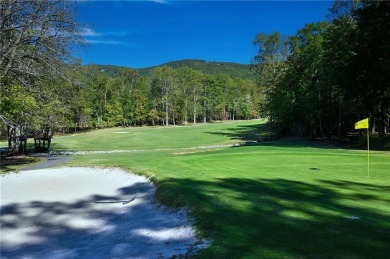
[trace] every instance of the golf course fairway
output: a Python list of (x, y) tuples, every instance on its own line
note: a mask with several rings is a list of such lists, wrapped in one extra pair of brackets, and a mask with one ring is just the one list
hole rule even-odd
[(55, 153), (68, 155), (73, 158), (65, 166), (85, 166), (119, 168), (146, 176), (156, 184), (158, 201), (168, 206), (187, 209), (194, 220), (197, 237), (211, 240), (210, 246), (200, 251), (197, 256), (201, 258), (388, 258), (390, 249), (390, 152), (370, 151), (370, 175), (368, 175), (367, 150), (357, 150), (342, 148), (325, 142), (284, 139), (260, 142), (255, 142), (262, 136), (267, 136), (268, 129), (264, 121), (254, 120), (183, 126), (100, 129), (85, 133), (54, 137), (52, 146)]

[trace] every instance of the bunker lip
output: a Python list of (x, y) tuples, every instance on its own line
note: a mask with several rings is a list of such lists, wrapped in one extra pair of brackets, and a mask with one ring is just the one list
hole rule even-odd
[(162, 206), (156, 202), (154, 197), (155, 189), (152, 183), (144, 177), (132, 174), (119, 169), (112, 169), (73, 167), (69, 168), (44, 169), (24, 171), (14, 174), (7, 174), (0, 177), (1, 185), (1, 212), (2, 216), (0, 220), (2, 233), (0, 240), (2, 244), (1, 258), (133, 258), (167, 258), (177, 255), (184, 255), (194, 253), (200, 249), (206, 247), (208, 242), (202, 242), (197, 239), (189, 217), (185, 211), (174, 211)]

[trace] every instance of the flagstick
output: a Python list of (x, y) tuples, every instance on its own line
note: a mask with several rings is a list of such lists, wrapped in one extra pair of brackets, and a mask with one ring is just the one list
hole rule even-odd
[(367, 142), (368, 158), (368, 177), (370, 177), (370, 163), (369, 148), (369, 128), (367, 128)]

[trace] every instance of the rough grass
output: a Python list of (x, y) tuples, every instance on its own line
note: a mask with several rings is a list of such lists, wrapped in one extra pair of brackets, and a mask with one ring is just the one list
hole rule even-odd
[[(121, 167), (150, 177), (157, 185), (157, 197), (162, 203), (175, 207), (185, 207), (191, 211), (199, 236), (212, 239), (211, 246), (201, 251), (198, 256), (204, 258), (387, 258), (390, 249), (390, 156), (388, 152), (371, 152), (370, 177), (367, 176), (367, 152), (357, 150), (347, 150), (314, 142), (297, 142), (286, 140), (259, 143), (254, 146), (251, 142), (263, 134), (267, 134), (267, 127), (260, 121), (226, 123), (186, 127), (107, 129), (79, 135), (53, 138), (53, 148), (64, 150), (96, 150), (135, 149), (144, 151), (123, 153), (74, 155), (71, 165)], [(238, 147), (229, 147), (183, 150), (179, 148), (232, 143), (245, 142), (252, 144)], [(155, 151), (166, 146), (172, 149)]]

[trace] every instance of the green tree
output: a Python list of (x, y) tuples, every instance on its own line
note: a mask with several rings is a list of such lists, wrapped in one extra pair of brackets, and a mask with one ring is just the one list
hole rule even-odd
[(295, 123), (316, 134), (318, 128), (321, 137), (324, 137), (324, 119), (327, 107), (329, 107), (331, 101), (330, 96), (331, 92), (324, 78), (323, 60), (324, 52), (324, 35), (329, 25), (327, 22), (320, 22), (316, 24), (307, 24), (303, 29), (299, 30), (296, 36), (290, 38), (290, 43), (292, 54), (289, 58), (290, 69), (295, 73), (295, 80), (294, 90), (298, 90), (300, 94), (296, 95), (299, 99), (297, 103), (299, 109), (302, 109), (299, 114), (304, 115)]
[(190, 68), (186, 67), (181, 68), (177, 69), (178, 75), (178, 86), (180, 90), (180, 94), (179, 98), (181, 98), (184, 105), (182, 109), (183, 113), (183, 119), (185, 124), (187, 124), (189, 118), (190, 110), (190, 101), (192, 98), (192, 106), (193, 122), (196, 123), (197, 112), (198, 106), (197, 102), (199, 98), (199, 90), (201, 86), (201, 80), (203, 75), (202, 72), (194, 70)]
[(199, 103), (201, 97), (201, 93), (204, 86), (205, 79), (205, 75), (200, 71), (198, 71), (194, 70), (190, 82), (191, 80), (191, 87), (192, 107), (192, 113), (193, 123), (196, 124), (198, 116), (198, 111), (200, 111), (200, 107), (201, 107)]
[(90, 67), (87, 72), (86, 80), (86, 84), (89, 91), (89, 96), (91, 104), (92, 113), (91, 115), (93, 119), (94, 126), (99, 127), (103, 127), (103, 116), (105, 112), (105, 107), (107, 102), (107, 98), (109, 85), (109, 78), (96, 67)]
[(138, 88), (141, 81), (140, 75), (138, 71), (133, 69), (121, 69), (119, 77), (115, 79), (118, 80), (118, 86), (116, 90), (116, 97), (120, 100), (122, 107), (124, 121), (124, 125), (128, 125), (134, 123), (133, 110), (134, 105), (133, 104), (133, 91)]
[(156, 104), (157, 103), (162, 104), (165, 112), (165, 125), (168, 126), (169, 124), (169, 109), (171, 101), (173, 101), (173, 93), (177, 87), (177, 75), (175, 70), (166, 66), (162, 66), (164, 67), (159, 67), (153, 70), (151, 78), (151, 91), (153, 99), (157, 100)]
[(252, 116), (252, 112), (253, 110), (251, 96), (250, 94), (247, 94), (243, 96), (242, 95), (239, 101), (238, 116), (239, 116), (244, 119), (250, 119)]
[(117, 126), (122, 124), (123, 120), (123, 115), (122, 106), (118, 99), (113, 99), (106, 103), (104, 113), (104, 118), (107, 125), (107, 126), (111, 127), (112, 126)]
[(365, 117), (371, 117), (372, 132), (378, 129), (380, 133), (387, 133), (389, 126), (389, 83), (385, 76), (389, 73), (389, 37), (388, 32), (390, 27), (388, 18), (390, 11), (389, 3), (385, 1), (336, 1), (333, 6), (331, 16), (333, 20), (326, 36), (326, 47), (327, 79), (332, 87), (337, 91), (338, 107), (338, 136), (345, 135), (352, 127), (354, 122)]
[[(34, 124), (29, 127), (37, 127), (36, 123), (47, 124), (56, 124), (55, 120), (64, 116), (54, 116), (55, 108), (59, 111), (68, 108), (60, 108), (61, 103), (58, 97), (58, 77), (70, 81), (65, 64), (70, 64), (72, 60), (70, 53), (70, 47), (77, 43), (81, 43), (80, 29), (73, 18), (72, 3), (65, 0), (44, 0), (40, 1), (4, 0), (0, 3), (0, 60), (1, 112), (3, 117), (7, 114), (12, 121), (19, 121), (11, 126), (20, 133), (20, 125), (28, 122)], [(10, 142), (10, 153), (18, 153), (19, 138), (13, 138)], [(24, 102), (24, 106), (32, 111), (20, 110), (22, 114), (14, 114)], [(20, 98), (26, 99), (21, 102)]]
[(254, 45), (258, 47), (258, 52), (255, 56), (252, 62), (252, 68), (256, 71), (257, 77), (257, 82), (259, 89), (264, 97), (264, 113), (267, 113), (268, 107), (269, 96), (271, 92), (276, 86), (280, 81), (284, 73), (285, 69), (285, 61), (290, 53), (287, 43), (287, 38), (280, 35), (279, 32), (275, 32), (272, 34), (258, 34), (254, 41)]
[(349, 124), (353, 124), (355, 120), (348, 117), (354, 117), (356, 110), (354, 98), (348, 98), (347, 86), (351, 84), (352, 80), (351, 75), (347, 70), (356, 54), (353, 47), (358, 43), (357, 36), (357, 30), (356, 21), (351, 16), (353, 5), (347, 1), (342, 2), (336, 1), (331, 13), (334, 18), (324, 36), (324, 50), (323, 63), (324, 79), (328, 85), (332, 94), (330, 99), (334, 101), (329, 107), (333, 113), (332, 119), (329, 123), (333, 128), (333, 134), (339, 137), (346, 134), (350, 128)]
[(371, 117), (371, 129), (374, 133), (378, 127), (381, 133), (386, 133), (389, 125), (389, 92), (390, 87), (386, 75), (390, 73), (389, 56), (388, 32), (390, 28), (389, 18), (390, 10), (390, 3), (382, 1), (375, 2), (369, 1), (336, 1), (332, 9), (330, 22), (320, 22), (316, 24), (308, 24), (289, 39), (289, 47), (290, 53), (287, 60), (283, 65), (282, 72), (269, 93), (269, 106), (274, 119), (278, 124), (280, 129), (295, 135), (328, 136), (342, 136), (352, 129), (354, 122), (365, 117)]
[(134, 89), (136, 90), (133, 90), (130, 97), (131, 103), (131, 107), (130, 112), (133, 123), (134, 126), (138, 125), (142, 125), (147, 118), (148, 113), (147, 106), (147, 101), (146, 97), (142, 91), (138, 89)]
[(362, 1), (361, 6), (354, 12), (357, 28), (357, 36), (358, 42), (355, 49), (356, 54), (353, 59), (348, 70), (352, 72), (354, 88), (348, 88), (348, 92), (354, 95), (356, 99), (360, 100), (359, 113), (364, 116), (371, 118), (371, 126), (373, 133), (377, 129), (382, 133), (386, 132), (389, 126), (390, 108), (390, 82), (387, 77), (390, 73), (390, 17), (390, 2), (386, 1)]

